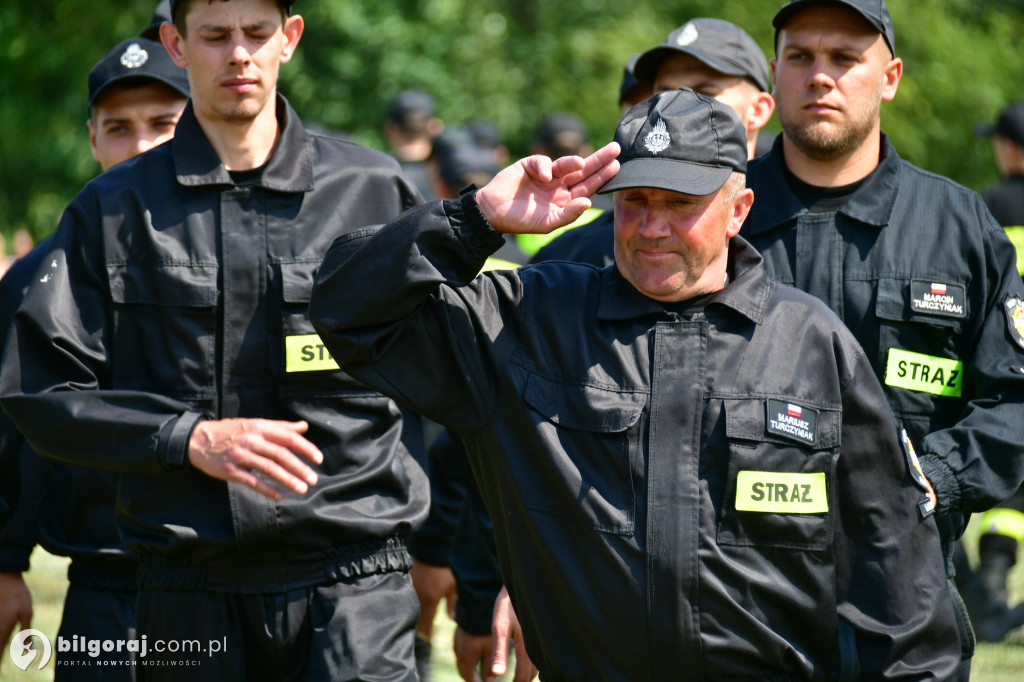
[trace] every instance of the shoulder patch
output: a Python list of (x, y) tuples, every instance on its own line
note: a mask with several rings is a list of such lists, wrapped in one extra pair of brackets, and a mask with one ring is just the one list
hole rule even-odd
[(1009, 293), (1004, 300), (1004, 312), (1006, 316), (1007, 326), (1011, 337), (1019, 347), (1024, 348), (1024, 300)]
[[(919, 461), (912, 443), (905, 429), (901, 425), (900, 430), (900, 436), (901, 444), (910, 476), (921, 491), (927, 493), (929, 489), (929, 485)], [(918, 504), (918, 510), (922, 519), (932, 514), (935, 510), (935, 506), (927, 496)]]

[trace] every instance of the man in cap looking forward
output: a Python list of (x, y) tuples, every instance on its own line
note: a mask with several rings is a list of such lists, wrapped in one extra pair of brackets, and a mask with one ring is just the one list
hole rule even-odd
[[(0, 478), (20, 478), (17, 498), (10, 523), (0, 523), (0, 644), (7, 641), (16, 621), (25, 629), (31, 627), (32, 599), (22, 575), (29, 567), (30, 555), (37, 544), (56, 555), (70, 557), (69, 582), (58, 636), (69, 642), (80, 636), (88, 641), (121, 640), (135, 638), (138, 562), (118, 538), (115, 519), (117, 474), (92, 468), (60, 465), (38, 457), (4, 415), (2, 448), (13, 456), (5, 459)], [(188, 99), (189, 89), (186, 71), (175, 65), (161, 44), (142, 38), (131, 38), (115, 46), (91, 69), (88, 79), (89, 135), (92, 154), (104, 171), (170, 139)], [(103, 666), (99, 663), (131, 661), (132, 654), (124, 650), (91, 656), (85, 651), (57, 652), (55, 680), (134, 680), (134, 668), (129, 665)], [(50, 236), (13, 264), (0, 282), (0, 337), (5, 338), (12, 317), (51, 246)]]
[[(945, 677), (959, 660), (952, 602), (944, 584), (938, 535), (925, 494), (879, 386), (860, 348), (834, 315), (809, 295), (768, 281), (758, 254), (736, 235), (754, 197), (744, 187), (747, 153), (746, 130), (732, 108), (688, 89), (662, 93), (630, 111), (617, 128), (616, 141), (588, 157), (529, 157), (504, 170), (482, 189), (409, 211), (394, 222), (337, 239), (319, 271), (310, 304), (311, 318), (334, 357), (352, 373), (460, 434), (491, 517), (503, 573), (533, 661), (547, 680), (689, 679), (698, 668), (706, 679)], [(545, 232), (576, 218), (601, 188), (614, 192), (616, 265), (602, 269), (557, 261), (476, 276), (488, 254), (503, 243), (502, 232)], [(337, 304), (340, 291), (355, 294), (353, 304)], [(379, 276), (394, 284), (386, 289), (372, 284)]]
[(4, 407), (36, 450), (49, 458), (119, 471), (118, 529), (125, 544), (139, 556), (138, 629), (151, 642), (203, 641), (210, 649), (200, 653), (170, 646), (150, 649), (144, 679), (178, 680), (185, 665), (192, 680), (414, 680), (413, 629), (418, 611), (403, 538), (424, 519), (430, 501), (425, 476), (402, 443), (403, 423), (396, 404), (342, 373), (323, 349), (305, 314), (313, 276), (331, 240), (356, 226), (389, 220), (420, 199), (393, 157), (309, 132), (277, 89), (277, 74), (298, 46), (305, 25), (287, 0), (171, 0), (172, 22), (161, 25), (161, 40), (174, 61), (188, 70), (192, 96), (170, 142), (117, 166), (87, 185), (63, 215), (49, 257), (12, 323), (2, 376)]
[(716, 18), (694, 18), (671, 33), (664, 43), (643, 53), (636, 62), (634, 72), (639, 80), (654, 83), (654, 93), (686, 87), (715, 98), (733, 108), (740, 117), (746, 129), (748, 158), (754, 158), (759, 132), (771, 117), (775, 106), (771, 95), (767, 60), (762, 50), (749, 34), (736, 24)]
[[(976, 193), (903, 162), (881, 128), (881, 104), (896, 97), (904, 63), (896, 56), (893, 24), (884, 0), (796, 0), (781, 7), (772, 22), (776, 29), (776, 58), (772, 60), (777, 110), (783, 131), (770, 153), (752, 162), (747, 183), (759, 197), (741, 233), (762, 253), (770, 276), (819, 297), (840, 316), (864, 348), (897, 418), (904, 424), (937, 499), (936, 519), (947, 547), (962, 534), (969, 515), (989, 508), (1016, 491), (1024, 473), (1024, 291), (1009, 241)], [(961, 637), (966, 669), (975, 644), (968, 621), (961, 619)]]

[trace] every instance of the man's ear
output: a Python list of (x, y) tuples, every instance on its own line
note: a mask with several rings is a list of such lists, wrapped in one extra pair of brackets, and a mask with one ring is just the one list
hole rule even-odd
[(767, 92), (759, 91), (748, 107), (748, 115), (746, 118), (748, 132), (754, 132), (758, 131), (766, 125), (773, 115), (775, 108), (775, 99)]
[(733, 201), (732, 214), (727, 230), (727, 236), (730, 238), (735, 237), (739, 232), (752, 206), (754, 198), (753, 190), (746, 188), (738, 193)]
[(886, 66), (884, 72), (884, 81), (882, 93), (882, 101), (891, 101), (895, 98), (900, 80), (902, 76), (903, 66), (902, 58), (893, 58)]
[(287, 62), (292, 58), (301, 38), (304, 28), (304, 19), (299, 15), (292, 15), (287, 18), (283, 27), (283, 32), (286, 40), (281, 56), (281, 62)]
[(97, 129), (92, 117), (87, 122), (89, 133), (90, 145), (93, 157), (99, 162), (97, 151)]
[(184, 40), (177, 28), (172, 22), (164, 22), (159, 29), (160, 40), (176, 65), (182, 68), (187, 68), (188, 64), (187, 58), (181, 49), (181, 45)]

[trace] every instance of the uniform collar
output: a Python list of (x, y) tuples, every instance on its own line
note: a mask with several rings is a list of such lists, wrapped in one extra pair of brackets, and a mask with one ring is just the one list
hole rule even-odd
[[(748, 168), (748, 186), (755, 188), (755, 201), (745, 224), (744, 231), (754, 235), (762, 233), (794, 220), (807, 211), (790, 191), (785, 177), (782, 147), (782, 135), (778, 135), (769, 153), (751, 162)], [(901, 159), (886, 135), (882, 132), (881, 137), (879, 164), (837, 212), (863, 223), (881, 228), (890, 223), (899, 191)]]
[[(313, 190), (313, 155), (310, 139), (299, 118), (284, 97), (278, 93), (276, 103), (276, 113), (281, 131), (279, 139), (256, 186), (283, 192), (304, 192)], [(230, 176), (198, 123), (190, 100), (179, 120), (172, 143), (174, 161), (178, 183), (188, 186), (221, 185), (234, 185)]]
[[(706, 310), (718, 305), (730, 308), (758, 324), (764, 319), (769, 293), (769, 283), (760, 254), (743, 238), (735, 237), (730, 241), (727, 270), (730, 281), (705, 305)], [(645, 296), (633, 287), (619, 272), (613, 264), (602, 271), (601, 291), (597, 315), (601, 320), (625, 320), (653, 316), (667, 317), (668, 313), (663, 304)]]

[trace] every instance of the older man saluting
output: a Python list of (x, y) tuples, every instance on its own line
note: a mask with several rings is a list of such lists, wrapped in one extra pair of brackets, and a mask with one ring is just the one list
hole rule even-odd
[[(737, 234), (754, 198), (743, 182), (747, 159), (746, 131), (734, 111), (713, 99), (685, 89), (659, 94), (620, 121), (615, 141), (586, 159), (529, 157), (500, 172), (485, 188), (414, 209), (383, 227), (348, 233), (332, 244), (314, 284), (309, 317), (338, 362), (353, 375), (460, 434), (492, 519), (503, 578), (520, 619), (530, 656), (546, 680), (765, 679), (944, 677), (957, 665), (959, 650), (951, 596), (946, 590), (931, 502), (867, 358), (847, 330), (820, 301), (767, 279), (760, 256)], [(557, 261), (476, 276), (488, 254), (502, 245), (502, 232), (543, 232), (575, 219), (595, 190), (615, 191), (615, 264), (604, 268)]]

